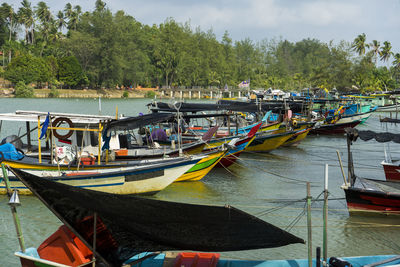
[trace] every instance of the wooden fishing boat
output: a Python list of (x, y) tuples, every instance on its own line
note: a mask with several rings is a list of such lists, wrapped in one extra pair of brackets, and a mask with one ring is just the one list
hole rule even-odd
[[(37, 179), (21, 174), (21, 179), (35, 194), (64, 224), (59, 229), (36, 248), (31, 247), (15, 253), (23, 267), (42, 266), (79, 266), (91, 264), (113, 266), (127, 265), (136, 267), (173, 266), (236, 267), (267, 266), (298, 267), (316, 266), (320, 263), (314, 258), (310, 264), (307, 259), (271, 260), (239, 260), (222, 258), (219, 253), (178, 252), (182, 250), (203, 251), (220, 251), (278, 247), (290, 244), (305, 243), (302, 239), (246, 213), (227, 205), (223, 207), (187, 204), (109, 194), (76, 188), (42, 179)], [(372, 256), (347, 257), (339, 259), (333, 257), (328, 260), (331, 266), (358, 266), (400, 263), (400, 257), (395, 255), (376, 255)]]
[(377, 140), (385, 140), (389, 141), (392, 137), (392, 140), (400, 137), (399, 135), (388, 135), (388, 133), (377, 133), (370, 131), (359, 131), (353, 128), (346, 128), (348, 152), (348, 169), (349, 177), (348, 182), (345, 178), (345, 184), (341, 187), (345, 191), (347, 206), (350, 214), (358, 213), (387, 215), (400, 215), (400, 181), (387, 181), (357, 177), (354, 172), (353, 158), (350, 148), (352, 143), (359, 138), (363, 140), (370, 140), (375, 138)]
[(245, 148), (245, 152), (268, 152), (277, 148), (283, 144), (295, 134), (296, 134), (296, 131), (287, 131), (287, 132), (275, 134), (264, 132), (257, 133), (255, 139)]
[[(206, 156), (194, 156), (185, 158), (182, 157), (178, 158), (161, 159), (149, 162), (141, 161), (135, 164), (104, 169), (97, 169), (74, 171), (66, 169), (60, 170), (26, 169), (20, 168), (20, 170), (24, 170), (32, 175), (45, 176), (47, 179), (70, 185), (75, 187), (86, 188), (93, 190), (119, 194), (154, 194), (160, 191), (169, 185), (191, 168)], [(10, 184), (12, 188), (18, 189), (21, 194), (32, 194), (32, 192), (22, 184), (20, 180), (10, 175)], [(6, 194), (6, 186), (4, 180), (0, 184), (0, 194)]]
[[(69, 265), (78, 265), (90, 262), (94, 257), (97, 264), (103, 263), (108, 266), (120, 266), (134, 256), (143, 252), (191, 250), (200, 251), (233, 251), (284, 246), (289, 244), (304, 243), (303, 240), (256, 217), (228, 205), (221, 207), (170, 202), (144, 198), (140, 198), (130, 195), (118, 195), (79, 188), (37, 177), (19, 170), (12, 170), (15, 174), (65, 225), (55, 235), (50, 237), (37, 249), (31, 249), (37, 258)], [(29, 258), (21, 253), (23, 266), (28, 266), (26, 261), (32, 261), (34, 257)]]
[(350, 214), (372, 214), (395, 215), (400, 215), (400, 182), (369, 179), (357, 177), (357, 183), (352, 186), (344, 186), (342, 187), (345, 192), (347, 206)]
[(188, 181), (196, 181), (200, 180), (206, 176), (221, 160), (227, 153), (230, 150), (226, 148), (226, 149), (222, 150), (222, 151), (218, 149), (213, 151), (209, 152), (206, 153), (207, 156), (202, 159), (182, 175), (177, 179), (176, 178), (175, 182)]
[(313, 128), (311, 126), (310, 128), (302, 129), (298, 131), (292, 136), (283, 143), (282, 146), (296, 146), (303, 140), (304, 140)]

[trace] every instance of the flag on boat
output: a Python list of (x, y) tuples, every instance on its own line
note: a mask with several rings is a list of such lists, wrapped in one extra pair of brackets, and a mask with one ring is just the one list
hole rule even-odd
[(249, 80), (243, 81), (240, 83), (238, 85), (239, 88), (249, 88), (250, 86), (250, 78)]
[(45, 138), (43, 137), (46, 137), (46, 134), (50, 119), (50, 114), (49, 111), (44, 122), (42, 126), (40, 138), (39, 136), (39, 139)]

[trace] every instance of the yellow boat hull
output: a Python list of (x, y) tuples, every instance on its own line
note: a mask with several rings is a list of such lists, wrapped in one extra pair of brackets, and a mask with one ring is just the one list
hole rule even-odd
[(308, 134), (311, 130), (311, 128), (306, 130), (305, 131), (294, 135), (286, 141), (283, 145), (284, 146), (295, 146), (299, 144), (300, 142), (306, 138)]
[(213, 153), (207, 157), (201, 160), (194, 166), (178, 178), (175, 182), (188, 181), (196, 181), (200, 180), (205, 177), (220, 160), (224, 157), (227, 152), (228, 151), (221, 151), (219, 152)]
[(289, 132), (287, 133), (279, 134), (263, 135), (259, 135), (254, 139), (250, 145), (246, 147), (245, 152), (268, 152), (277, 148), (287, 141), (290, 137), (294, 135), (294, 132)]

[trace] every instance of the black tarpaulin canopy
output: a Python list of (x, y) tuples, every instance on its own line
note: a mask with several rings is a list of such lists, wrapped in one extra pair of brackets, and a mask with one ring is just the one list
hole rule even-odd
[(106, 130), (119, 130), (134, 129), (149, 125), (154, 124), (161, 122), (169, 121), (175, 117), (175, 114), (169, 113), (149, 113), (151, 114), (146, 114), (141, 116), (124, 118), (125, 119), (115, 120), (110, 122), (105, 126)]
[[(279, 112), (285, 109), (283, 103), (284, 102), (270, 103), (261, 103), (251, 102), (229, 101), (224, 101), (220, 100), (217, 104), (211, 103), (186, 103), (182, 102), (176, 103), (174, 105), (162, 102), (151, 103), (147, 105), (154, 111), (175, 112), (189, 112), (212, 111), (222, 111), (249, 112), (266, 112), (271, 110), (274, 112)], [(295, 112), (300, 112), (302, 109), (302, 103), (289, 103), (289, 107)]]
[(14, 173), (46, 206), (78, 236), (83, 238), (90, 249), (93, 241), (93, 216), (96, 212), (97, 220), (97, 230), (96, 255), (112, 266), (120, 266), (125, 261), (137, 253), (158, 251), (181, 250), (210, 251), (230, 251), (277, 247), (295, 243), (304, 243), (304, 240), (289, 233), (256, 217), (230, 206), (208, 206), (162, 201), (137, 197), (132, 195), (117, 195), (79, 188), (55, 182), (29, 174), (17, 169), (11, 169)]
[(368, 130), (364, 131), (360, 130), (358, 130), (355, 128), (346, 128), (345, 130), (348, 138), (352, 141), (356, 141), (358, 137), (359, 138), (364, 141), (368, 141), (374, 139), (378, 142), (389, 142), (391, 141), (396, 143), (400, 143), (400, 134), (396, 134), (387, 132), (380, 132), (380, 133)]

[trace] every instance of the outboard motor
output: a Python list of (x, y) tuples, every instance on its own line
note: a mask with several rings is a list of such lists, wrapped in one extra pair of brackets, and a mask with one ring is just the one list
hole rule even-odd
[(22, 149), (23, 145), (23, 143), (20, 138), (16, 135), (11, 135), (9, 136), (8, 136), (1, 141), (0, 145), (2, 145), (6, 143), (11, 143), (18, 149)]

